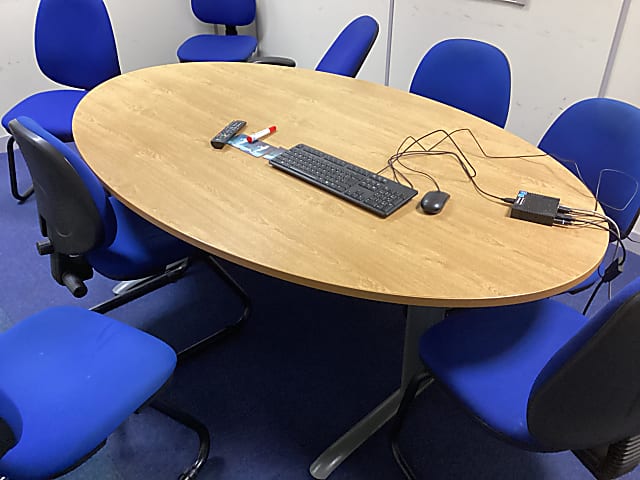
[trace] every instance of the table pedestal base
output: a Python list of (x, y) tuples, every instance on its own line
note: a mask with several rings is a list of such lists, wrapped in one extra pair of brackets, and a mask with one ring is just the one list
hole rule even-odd
[(313, 477), (319, 480), (326, 479), (342, 462), (391, 418), (395, 414), (404, 393), (406, 387), (412, 377), (424, 368), (418, 354), (418, 341), (425, 330), (442, 319), (444, 314), (444, 308), (416, 307), (409, 306), (406, 323), (400, 388), (381, 403), (330, 446), (310, 465), (310, 472)]

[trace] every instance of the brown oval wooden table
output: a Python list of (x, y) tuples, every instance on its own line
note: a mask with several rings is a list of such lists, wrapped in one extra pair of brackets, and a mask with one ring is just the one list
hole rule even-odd
[[(210, 253), (243, 266), (288, 281), (349, 296), (409, 305), (401, 387), (331, 447), (310, 466), (313, 477), (324, 478), (395, 412), (402, 390), (412, 374), (420, 368), (416, 340), (427, 325), (442, 318), (443, 307), (493, 306), (532, 301), (565, 291), (590, 275), (601, 261), (608, 242), (608, 232), (593, 228), (573, 229), (540, 225), (510, 218), (508, 206), (479, 195), (452, 155), (408, 157), (404, 164), (432, 175), (451, 197), (441, 214), (428, 217), (416, 207), (422, 195), (435, 187), (424, 175), (402, 170), (421, 193), (385, 220), (269, 166), (268, 162), (228, 146), (216, 151), (209, 143), (212, 136), (233, 119), (247, 120), (246, 134), (276, 123), (278, 130), (264, 141), (288, 148), (303, 142), (372, 171), (379, 171), (408, 135), (417, 137), (435, 130), (470, 129), (490, 156), (540, 155), (535, 147), (501, 128), (451, 107), (399, 90), (372, 83), (303, 69), (240, 63), (185, 63), (148, 68), (118, 76), (92, 90), (81, 102), (74, 116), (73, 131), (78, 150), (112, 195), (145, 218), (178, 237)], [(593, 196), (570, 172), (550, 157), (518, 158), (484, 158), (469, 134), (461, 132), (454, 137), (477, 171), (476, 181), (484, 191), (503, 197), (514, 197), (520, 189), (561, 198), (563, 205), (588, 209), (594, 206)], [(450, 140), (445, 140), (437, 149), (455, 150)]]

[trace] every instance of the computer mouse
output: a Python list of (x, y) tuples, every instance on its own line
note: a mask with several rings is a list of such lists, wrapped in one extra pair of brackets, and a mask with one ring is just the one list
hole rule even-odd
[(430, 191), (426, 193), (420, 201), (420, 205), (422, 209), (425, 213), (433, 215), (439, 213), (443, 208), (446, 203), (451, 196), (446, 192), (438, 190), (439, 191)]

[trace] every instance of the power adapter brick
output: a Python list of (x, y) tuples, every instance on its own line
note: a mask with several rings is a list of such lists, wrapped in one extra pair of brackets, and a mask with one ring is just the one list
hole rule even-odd
[(553, 225), (554, 220), (557, 216), (560, 202), (559, 198), (552, 197), (531, 193), (521, 190), (516, 197), (514, 202), (511, 207), (510, 217), (545, 225)]

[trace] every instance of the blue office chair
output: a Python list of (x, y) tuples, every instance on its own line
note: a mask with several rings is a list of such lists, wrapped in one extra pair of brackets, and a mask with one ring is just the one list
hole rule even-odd
[(28, 317), (0, 335), (0, 477), (15, 480), (50, 479), (70, 471), (81, 464), (105, 445), (108, 436), (114, 431), (134, 412), (149, 403), (175, 420), (196, 431), (201, 441), (197, 460), (179, 478), (193, 479), (208, 458), (210, 439), (206, 427), (189, 415), (156, 401), (154, 397), (168, 382), (176, 365), (176, 354), (170, 347), (158, 339), (111, 318), (76, 307), (54, 307)]
[(552, 299), (511, 306), (450, 310), (443, 320), (425, 332), (420, 341), (419, 352), (428, 372), (415, 376), (407, 390), (391, 429), (391, 440), (394, 456), (407, 478), (416, 478), (398, 448), (397, 437), (411, 400), (420, 388), (435, 381), (483, 425), (500, 438), (523, 449), (542, 452), (572, 450), (598, 480), (614, 478), (633, 469), (640, 460), (640, 404), (636, 401), (640, 395), (640, 378), (637, 367), (640, 356), (640, 276), (629, 284), (590, 319), (565, 305)]
[(213, 24), (225, 24), (225, 35), (209, 34), (202, 34), (191, 37), (182, 43), (176, 52), (180, 62), (211, 61), (246, 61), (253, 53), (257, 46), (257, 38), (247, 35), (238, 35), (236, 26), (250, 25), (255, 19), (256, 13), (256, 0), (191, 0), (191, 5), (194, 15), (202, 22)]
[[(314, 70), (351, 77), (355, 77), (358, 73), (367, 57), (377, 37), (379, 30), (379, 25), (375, 19), (367, 15), (358, 17), (349, 23), (332, 43)], [(259, 57), (250, 61), (254, 63), (272, 64), (292, 67), (296, 66), (295, 60), (284, 57)]]
[[(76, 107), (88, 90), (108, 79), (120, 74), (120, 69), (114, 36), (108, 13), (102, 0), (41, 0), (37, 12), (35, 27), (35, 54), (40, 69), (49, 79), (75, 89), (58, 89), (37, 93), (26, 98), (9, 110), (1, 119), (2, 126), (8, 130), (9, 121), (20, 116), (27, 116), (35, 119), (47, 130), (64, 142), (72, 141), (72, 117)], [(16, 176), (14, 150), (14, 139), (10, 135), (7, 146), (11, 193), (21, 203), (33, 193), (32, 187), (23, 193), (19, 192)]]
[(505, 126), (509, 110), (511, 86), (511, 77), (508, 59), (500, 49), (485, 42), (469, 39), (447, 39), (436, 44), (424, 55), (413, 77), (410, 87), (410, 92), (441, 102), (480, 117), (501, 127)]
[(135, 286), (92, 308), (95, 312), (104, 313), (179, 279), (185, 272), (190, 262), (202, 259), (222, 278), (243, 303), (243, 310), (238, 320), (177, 354), (182, 359), (237, 331), (244, 324), (250, 313), (250, 301), (247, 295), (214, 258), (166, 233), (134, 213), (113, 197), (107, 195), (97, 178), (78, 154), (31, 119), (20, 117), (9, 122), (9, 129), (20, 147), (34, 182), (41, 233), (47, 238), (37, 244), (39, 254), (50, 256), (52, 277), (61, 285), (65, 285), (77, 298), (88, 293), (84, 281), (92, 278), (94, 270), (111, 279), (118, 280), (146, 279)]
[[(624, 102), (606, 98), (590, 98), (576, 103), (565, 110), (552, 124), (544, 135), (539, 144), (540, 149), (556, 158), (583, 181), (600, 202), (606, 215), (616, 222), (620, 230), (621, 239), (626, 238), (631, 232), (640, 212), (640, 195), (639, 191), (640, 173), (640, 109)], [(583, 282), (568, 292), (577, 293), (586, 289), (599, 281), (604, 272), (602, 267)]]

